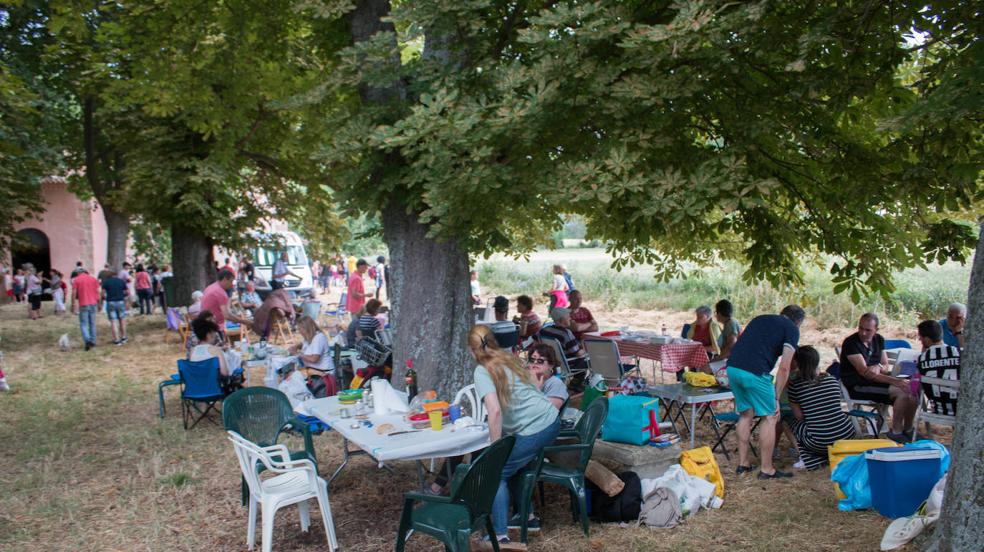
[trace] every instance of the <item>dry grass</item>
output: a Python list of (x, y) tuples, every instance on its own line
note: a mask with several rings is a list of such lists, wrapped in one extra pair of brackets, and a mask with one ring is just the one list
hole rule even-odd
[[(75, 317), (47, 317), (39, 322), (29, 322), (22, 307), (10, 305), (0, 308), (0, 348), (6, 352), (8, 376), (15, 391), (0, 396), (0, 550), (245, 550), (246, 513), (239, 503), (239, 476), (232, 450), (219, 427), (206, 425), (187, 432), (182, 429), (175, 388), (168, 390), (168, 417), (162, 421), (157, 418), (156, 384), (172, 372), (181, 347), (162, 344), (162, 317), (133, 319), (131, 343), (121, 348), (106, 344), (110, 333), (105, 319), (99, 320), (100, 346), (91, 352), (56, 350), (57, 336), (66, 332), (79, 343)], [(733, 466), (719, 457), (728, 484), (725, 505), (720, 511), (702, 512), (676, 529), (660, 531), (593, 524), (590, 539), (585, 539), (570, 521), (566, 496), (549, 492), (543, 533), (531, 540), (531, 550), (571, 552), (581, 550), (875, 550), (888, 521), (873, 513), (839, 513), (825, 471), (798, 475), (789, 482), (765, 482), (733, 476)], [(356, 459), (330, 490), (339, 541), (344, 550), (392, 550), (403, 492), (415, 488), (416, 476), (412, 464), (397, 464), (394, 474), (379, 470), (365, 457)], [(275, 525), (275, 545), (278, 550), (325, 550), (324, 532), (316, 521), (309, 536), (302, 534), (294, 510), (285, 509)], [(340, 438), (329, 431), (315, 439), (322, 474), (328, 475), (340, 461)], [(411, 539), (410, 550), (435, 550), (440, 548), (423, 536)]]

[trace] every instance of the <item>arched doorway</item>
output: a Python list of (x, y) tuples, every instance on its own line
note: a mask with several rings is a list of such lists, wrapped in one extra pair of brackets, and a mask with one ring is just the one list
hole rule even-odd
[(32, 263), (39, 273), (49, 271), (51, 267), (49, 240), (45, 233), (37, 229), (29, 228), (17, 231), (11, 250), (11, 258), (14, 269), (19, 268), (26, 263)]

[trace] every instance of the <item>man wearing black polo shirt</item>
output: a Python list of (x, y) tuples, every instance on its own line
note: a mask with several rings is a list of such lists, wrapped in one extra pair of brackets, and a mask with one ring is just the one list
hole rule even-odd
[(866, 313), (861, 316), (858, 326), (858, 331), (847, 338), (842, 344), (840, 359), (842, 381), (852, 399), (867, 400), (893, 406), (891, 429), (887, 434), (889, 438), (899, 442), (911, 442), (911, 436), (906, 435), (911, 430), (917, 402), (911, 394), (908, 380), (891, 376), (887, 355), (884, 350), (884, 338), (878, 334), (878, 316), (872, 313)]

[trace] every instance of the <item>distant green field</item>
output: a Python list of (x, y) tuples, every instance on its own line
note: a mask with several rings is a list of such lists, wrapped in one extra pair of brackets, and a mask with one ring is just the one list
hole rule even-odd
[(566, 249), (533, 253), (528, 261), (499, 257), (479, 262), (480, 279), (485, 289), (509, 295), (541, 293), (550, 288), (550, 267), (555, 263), (565, 264), (575, 279), (575, 284), (589, 299), (599, 301), (612, 311), (621, 308), (686, 310), (724, 298), (731, 300), (739, 311), (750, 313), (775, 312), (787, 303), (795, 302), (804, 306), (821, 327), (840, 327), (856, 319), (862, 312), (871, 311), (888, 315), (892, 320), (910, 327), (923, 318), (942, 316), (947, 306), (954, 301), (965, 302), (971, 266), (953, 263), (924, 270), (908, 270), (898, 273), (895, 279), (897, 290), (886, 301), (879, 296), (865, 298), (856, 306), (846, 294), (834, 294), (829, 274), (817, 268), (807, 268), (805, 285), (781, 290), (766, 284), (747, 284), (741, 280), (742, 269), (737, 264), (727, 263), (700, 271), (695, 276), (662, 283), (654, 280), (652, 270), (644, 267), (618, 273), (610, 267), (610, 259), (602, 249)]

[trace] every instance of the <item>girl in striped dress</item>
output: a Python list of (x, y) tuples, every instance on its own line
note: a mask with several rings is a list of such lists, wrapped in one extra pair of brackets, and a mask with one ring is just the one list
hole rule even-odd
[(823, 372), (819, 372), (819, 354), (813, 347), (803, 346), (798, 348), (794, 355), (792, 368), (798, 372), (788, 387), (788, 396), (794, 419), (790, 420), (789, 424), (798, 444), (800, 459), (806, 469), (817, 469), (828, 462), (827, 447), (838, 440), (856, 438), (856, 429), (841, 408), (841, 394), (839, 381)]

